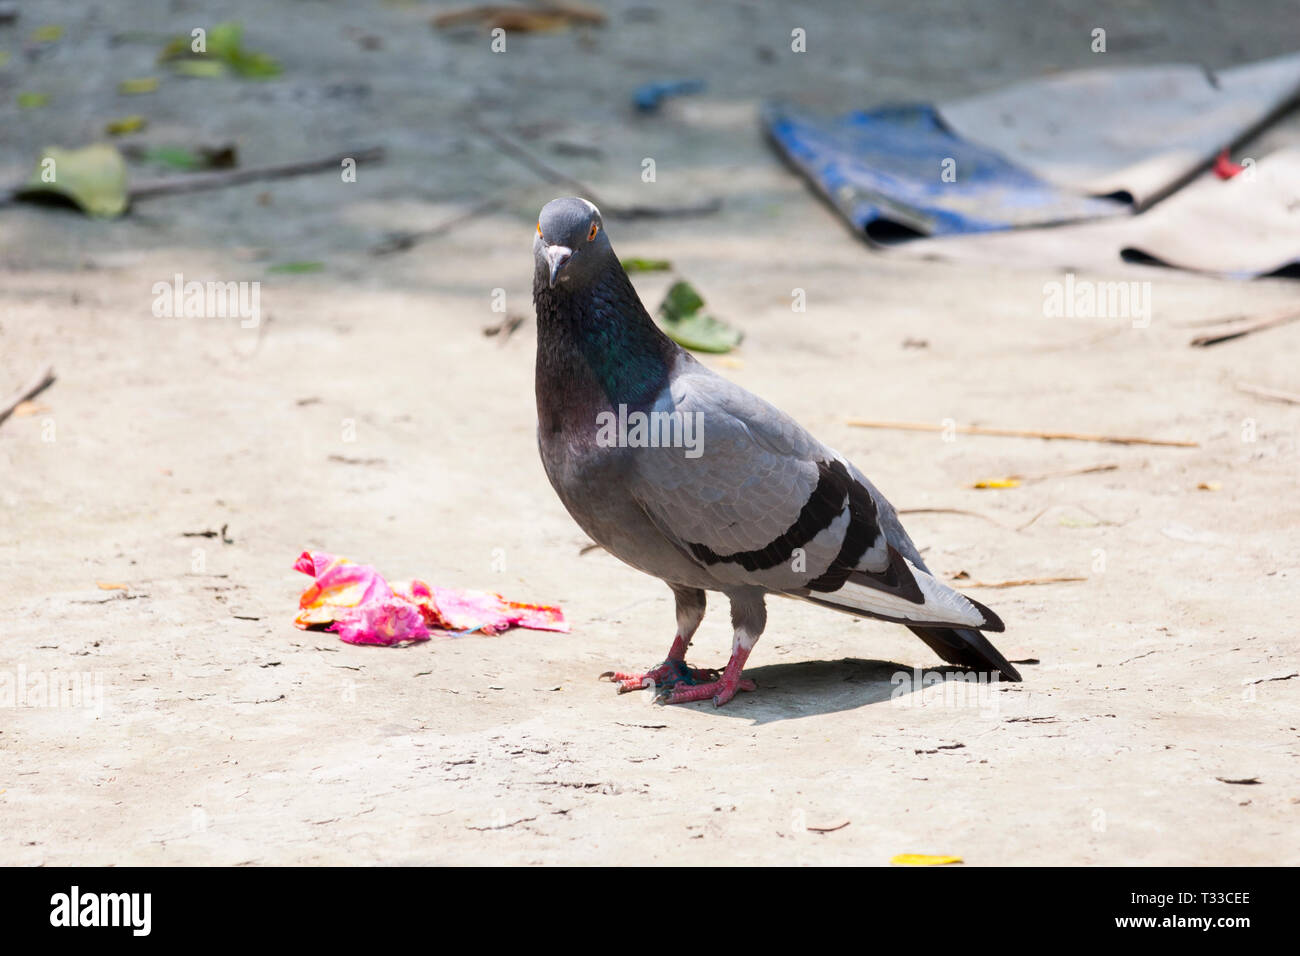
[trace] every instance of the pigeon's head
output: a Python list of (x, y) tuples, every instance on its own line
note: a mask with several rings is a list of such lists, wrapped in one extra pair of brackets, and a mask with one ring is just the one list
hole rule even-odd
[(613, 256), (612, 248), (605, 234), (600, 212), (594, 204), (585, 199), (571, 197), (552, 200), (543, 208), (538, 220), (534, 245), (534, 257), (539, 276), (546, 276), (550, 288), (555, 288), (558, 283), (582, 282), (599, 274)]

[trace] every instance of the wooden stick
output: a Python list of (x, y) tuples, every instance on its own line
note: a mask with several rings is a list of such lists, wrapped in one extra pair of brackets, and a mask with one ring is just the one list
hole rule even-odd
[(1030, 483), (1038, 482), (1052, 478), (1076, 476), (1081, 475), (1107, 472), (1118, 470), (1120, 465), (1114, 463), (1091, 466), (1085, 468), (1051, 472), (1047, 472), (1030, 475), (1014, 474), (1005, 477), (1021, 482)]
[(1267, 399), (1293, 404), (1300, 404), (1300, 394), (1239, 382), (1235, 387), (1240, 391)]
[(25, 385), (3, 401), (0, 405), (0, 423), (3, 423), (22, 402), (32, 399), (55, 381), (55, 377), (52, 366), (47, 365)]
[(289, 177), (331, 169), (338, 171), (345, 159), (354, 159), (358, 164), (383, 161), (385, 150), (381, 147), (371, 147), (319, 159), (248, 168), (195, 173), (187, 175), (147, 181), (130, 188), (129, 193), (131, 201), (225, 187), (255, 181)]
[(440, 236), (460, 225), (502, 207), (506, 203), (506, 199), (492, 199), (479, 202), (463, 212), (456, 214), (428, 229), (392, 233), (382, 241), (370, 248), (370, 254), (378, 256), (409, 250), (420, 242)]
[[(950, 430), (958, 433), (991, 436), (1034, 438), (1049, 440), (1073, 440), (1103, 443), (1149, 445), (1179, 447), (1199, 447), (1198, 443), (1188, 441), (1153, 439), (1138, 437), (1112, 436), (1081, 433), (993, 427), (973, 425), (953, 425)], [(857, 419), (849, 419), (846, 424), (854, 427), (935, 432), (948, 430), (949, 426), (931, 423), (888, 422)]]
[(1300, 311), (1291, 308), (1269, 317), (1257, 320), (1243, 319), (1226, 322), (1219, 328), (1193, 338), (1188, 344), (1194, 347), (1208, 347), (1259, 331), (1281, 326), (1300, 319)]
[(1031, 481), (1037, 481), (1055, 477), (1068, 477), (1088, 474), (1103, 473), (1118, 470), (1120, 465), (1116, 463), (1109, 463), (1077, 469), (1045, 473), (1034, 476), (1025, 476), (1024, 480)]
[[(329, 169), (340, 170), (344, 159), (353, 159), (358, 163), (381, 162), (386, 154), (382, 147), (372, 147), (319, 159), (247, 168), (193, 173), (144, 181), (128, 188), (129, 201), (222, 188), (254, 181), (290, 177)], [(18, 196), (26, 190), (25, 185), (0, 191), (0, 206), (16, 201)]]
[(938, 507), (940, 508), (919, 508), (899, 509), (897, 513), (901, 515), (906, 514), (950, 514), (975, 517), (1003, 527), (998, 521), (977, 512), (960, 509)]
[(603, 215), (621, 219), (684, 217), (704, 215), (715, 212), (721, 208), (721, 201), (715, 198), (701, 203), (678, 206), (659, 206), (653, 207), (640, 205), (618, 206), (602, 202), (587, 184), (551, 166), (540, 158), (532, 151), (501, 133), (475, 121), (470, 122), (473, 129), (492, 143), (497, 149), (526, 166), (545, 181), (566, 187), (600, 207)]
[(1045, 577), (1011, 580), (999, 582), (974, 582), (957, 579), (957, 580), (950, 579), (957, 589), (978, 588), (1007, 588), (1069, 582), (1081, 582), (1086, 581), (1087, 577), (1069, 576), (1061, 576), (1057, 577)]

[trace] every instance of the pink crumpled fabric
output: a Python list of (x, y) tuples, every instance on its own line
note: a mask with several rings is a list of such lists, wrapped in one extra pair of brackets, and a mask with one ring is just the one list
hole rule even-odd
[(304, 551), (294, 564), (294, 569), (315, 578), (301, 596), (295, 623), (299, 628), (323, 628), (336, 632), (345, 643), (389, 645), (428, 640), (432, 634), (456, 635), (475, 631), (494, 636), (514, 626), (567, 633), (569, 628), (559, 607), (510, 601), (494, 593), (433, 587), (418, 579), (395, 589), (372, 566), (360, 565), (328, 553)]

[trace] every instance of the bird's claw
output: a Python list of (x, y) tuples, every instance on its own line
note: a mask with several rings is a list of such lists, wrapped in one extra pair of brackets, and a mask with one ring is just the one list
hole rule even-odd
[(678, 684), (668, 688), (657, 698), (657, 702), (664, 704), (673, 704), (693, 702), (711, 698), (715, 707), (720, 707), (730, 701), (738, 691), (752, 692), (756, 690), (756, 683), (749, 679), (741, 679), (732, 683), (724, 678), (710, 682), (691, 685)]
[(602, 673), (599, 679), (613, 681), (617, 686), (620, 694), (652, 687), (658, 688), (657, 696), (661, 696), (681, 686), (696, 686), (711, 685), (718, 682), (721, 676), (717, 669), (693, 668), (687, 665), (684, 660), (669, 659), (647, 672), (639, 674), (611, 671)]

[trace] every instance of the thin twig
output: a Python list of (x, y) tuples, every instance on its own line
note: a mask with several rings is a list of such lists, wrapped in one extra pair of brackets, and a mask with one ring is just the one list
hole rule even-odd
[(992, 427), (973, 425), (947, 425), (930, 423), (891, 422), (851, 419), (845, 423), (851, 426), (883, 429), (937, 432), (950, 430), (957, 433), (992, 436), (1035, 438), (1047, 440), (1071, 440), (1119, 444), (1135, 444), (1180, 447), (1199, 447), (1196, 442), (1135, 437), (1098, 435), (1083, 433)]
[(130, 188), (129, 193), (131, 201), (225, 187), (253, 181), (290, 177), (330, 169), (339, 170), (346, 159), (354, 159), (357, 164), (383, 161), (385, 150), (381, 147), (372, 147), (318, 159), (247, 168), (205, 172), (143, 182)]
[(1057, 505), (1053, 504), (1046, 507), (1037, 512), (1031, 519), (1015, 529), (1018, 532), (1022, 532), (1041, 518), (1045, 514), (1057, 507), (1074, 507), (1093, 518), (1102, 526), (1121, 526), (1131, 521), (1132, 517), (1119, 522), (1106, 519), (1078, 504)]
[(1046, 472), (1033, 475), (1011, 475), (1007, 477), (1022, 482), (1038, 482), (1052, 478), (1067, 477), (1114, 471), (1119, 469), (1119, 464), (1112, 463), (1092, 466), (1084, 468), (1052, 472)]
[(1240, 391), (1267, 399), (1292, 404), (1300, 404), (1300, 394), (1276, 389), (1238, 382), (1235, 387)]
[(23, 386), (3, 401), (0, 405), (0, 423), (4, 422), (20, 404), (33, 398), (54, 382), (55, 378), (52, 365), (47, 365)]
[(370, 248), (371, 255), (380, 256), (408, 250), (420, 242), (437, 237), (464, 223), (501, 207), (505, 204), (506, 200), (498, 198), (482, 201), (428, 229), (404, 232), (394, 232), (382, 241)]
[(1081, 582), (1086, 581), (1087, 577), (1071, 576), (1059, 576), (1055, 577), (1042, 577), (1012, 580), (997, 582), (976, 582), (961, 580), (953, 581), (960, 589), (977, 588), (1007, 588), (1069, 582)]
[(812, 826), (806, 826), (805, 828), (807, 831), (819, 833), (829, 833), (838, 831), (850, 825), (852, 821), (846, 820), (841, 823), (824, 827)]
[(1300, 311), (1290, 308), (1274, 315), (1263, 319), (1249, 319), (1243, 318), (1225, 321), (1221, 327), (1193, 338), (1188, 344), (1194, 347), (1207, 347), (1238, 338), (1259, 331), (1281, 326), (1300, 319)]
[(721, 201), (715, 198), (701, 203), (678, 206), (645, 206), (637, 204), (626, 206), (607, 204), (599, 199), (589, 185), (552, 166), (541, 159), (531, 150), (499, 132), (475, 121), (470, 121), (471, 128), (488, 140), (499, 150), (527, 167), (544, 180), (551, 183), (565, 186), (600, 207), (604, 216), (621, 219), (684, 217), (708, 215), (721, 209)]
[(913, 508), (909, 509), (899, 509), (897, 513), (901, 515), (912, 514), (952, 514), (979, 518), (1001, 527), (1006, 527), (995, 520), (985, 515), (975, 512), (961, 509), (949, 508)]

